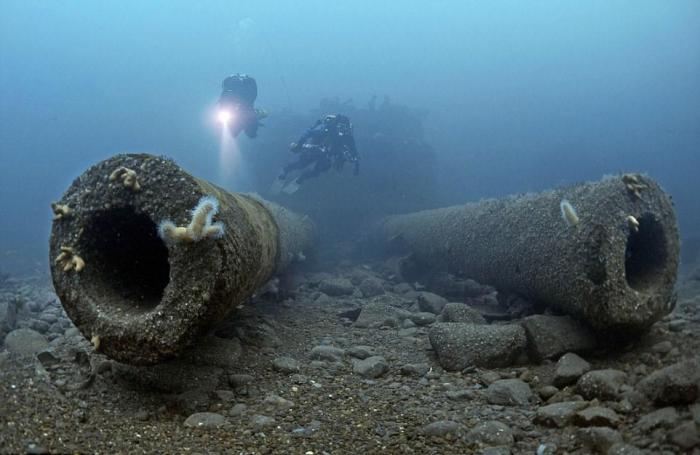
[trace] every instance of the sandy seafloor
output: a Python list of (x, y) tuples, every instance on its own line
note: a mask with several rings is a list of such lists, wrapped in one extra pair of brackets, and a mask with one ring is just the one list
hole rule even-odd
[[(654, 325), (647, 335), (626, 345), (601, 347), (578, 357), (569, 356), (565, 366), (555, 358), (537, 364), (526, 360), (507, 368), (472, 368), (450, 373), (440, 366), (427, 335), (442, 317), (427, 310), (418, 300), (433, 302), (438, 309), (445, 302), (414, 283), (400, 283), (386, 265), (379, 264), (347, 264), (327, 273), (299, 273), (286, 292), (271, 292), (253, 300), (177, 362), (145, 370), (121, 365), (95, 352), (66, 316), (53, 293), (49, 278), (6, 279), (0, 290), (0, 334), (8, 336), (0, 348), (0, 453), (105, 453), (360, 454), (387, 453), (440, 454), (484, 453), (495, 454), (611, 453), (700, 453), (700, 405), (697, 401), (700, 376), (700, 268), (679, 278), (679, 302), (673, 313)], [(562, 380), (564, 368), (581, 370)], [(390, 318), (376, 310), (391, 306)], [(647, 391), (650, 378), (656, 391)]]

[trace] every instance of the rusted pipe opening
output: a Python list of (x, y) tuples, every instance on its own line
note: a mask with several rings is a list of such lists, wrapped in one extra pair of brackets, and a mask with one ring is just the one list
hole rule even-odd
[(639, 226), (636, 231), (631, 231), (627, 239), (625, 255), (625, 277), (629, 286), (638, 291), (644, 291), (657, 286), (663, 284), (664, 276), (668, 263), (668, 248), (666, 242), (666, 237), (662, 224), (658, 222), (652, 214), (646, 214), (638, 219)]
[(94, 302), (104, 311), (109, 313), (116, 311), (138, 314), (152, 309), (160, 303), (165, 289), (169, 282), (170, 267), (168, 259), (168, 251), (162, 240), (158, 237), (156, 224), (147, 216), (135, 212), (131, 206), (97, 211), (90, 215), (81, 238), (80, 250), (91, 266), (84, 271), (86, 287)]

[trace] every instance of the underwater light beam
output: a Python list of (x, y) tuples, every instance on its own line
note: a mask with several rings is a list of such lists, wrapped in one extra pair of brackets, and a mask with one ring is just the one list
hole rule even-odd
[(231, 111), (224, 109), (222, 109), (218, 111), (217, 115), (217, 119), (220, 123), (226, 127), (233, 117), (233, 115)]
[(236, 139), (231, 137), (226, 122), (222, 122), (219, 159), (219, 170), (220, 178), (222, 181), (232, 177), (237, 167), (238, 169), (240, 162), (240, 151)]

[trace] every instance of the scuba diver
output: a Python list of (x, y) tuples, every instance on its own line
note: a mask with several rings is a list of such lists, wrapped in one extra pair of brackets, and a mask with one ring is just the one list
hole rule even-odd
[[(353, 135), (353, 127), (348, 117), (338, 114), (331, 114), (318, 121), (302, 135), (298, 141), (290, 145), (291, 152), (299, 154), (299, 158), (285, 167), (273, 186), (273, 192), (283, 191), (288, 194), (295, 193), (304, 181), (318, 176), (332, 167), (338, 171), (342, 170), (343, 166), (346, 161), (354, 164), (354, 175), (359, 175), (359, 156), (357, 152)], [(286, 183), (289, 174), (298, 171), (302, 173)]]
[(257, 97), (257, 85), (255, 79), (245, 74), (234, 74), (224, 79), (222, 83), (222, 92), (218, 102), (218, 119), (227, 127), (229, 132), (233, 137), (237, 137), (244, 130), (247, 136), (253, 138), (257, 136), (258, 127), (261, 126), (260, 120), (267, 115), (265, 111), (254, 107), (254, 103)]

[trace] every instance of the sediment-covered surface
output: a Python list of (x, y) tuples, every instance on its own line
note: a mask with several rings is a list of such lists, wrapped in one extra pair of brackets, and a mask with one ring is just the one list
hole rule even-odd
[[(145, 154), (115, 155), (91, 167), (74, 180), (54, 209), (57, 214), (53, 222), (49, 248), (52, 277), (57, 294), (71, 319), (86, 337), (111, 358), (133, 364), (154, 364), (175, 356), (277, 273), (285, 269), (310, 247), (312, 226), (308, 219), (253, 196), (231, 193), (193, 176), (166, 158)], [(216, 208), (195, 224), (202, 202), (207, 200)], [(164, 237), (162, 226), (170, 224), (172, 233)], [(217, 235), (198, 235), (213, 226)], [(195, 229), (178, 240), (174, 233)]]
[[(543, 355), (554, 356), (538, 364), (526, 353), (537, 346), (537, 328), (546, 323), (559, 324), (562, 316), (527, 316), (528, 312), (499, 306), (490, 287), (460, 281), (441, 289), (424, 289), (415, 283), (397, 282), (391, 270), (378, 264), (350, 266), (330, 273), (307, 273), (290, 282), (287, 295), (274, 283), (175, 362), (153, 367), (134, 367), (120, 364), (97, 352), (68, 320), (46, 281), (7, 281), (0, 293), (0, 328), (6, 335), (0, 351), (0, 452), (178, 453), (315, 454), (400, 453), (430, 454), (497, 453), (692, 453), (699, 450), (700, 407), (698, 403), (700, 335), (700, 274), (685, 278), (678, 307), (633, 344), (592, 348), (584, 333), (562, 343), (563, 349), (583, 349), (563, 356), (549, 342)], [(430, 333), (445, 324), (460, 324), (470, 328), (461, 337), (497, 326), (522, 326), (527, 334), (527, 348), (509, 366), (496, 368), (468, 363), (456, 371), (446, 371), (431, 344)], [(447, 289), (460, 289), (469, 297), (444, 299)]]

